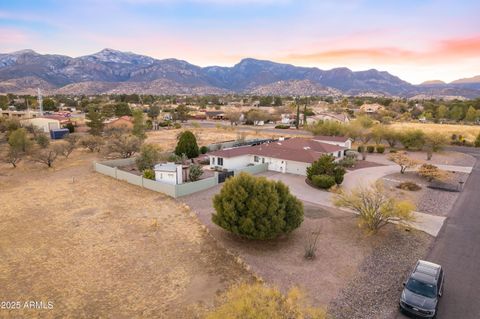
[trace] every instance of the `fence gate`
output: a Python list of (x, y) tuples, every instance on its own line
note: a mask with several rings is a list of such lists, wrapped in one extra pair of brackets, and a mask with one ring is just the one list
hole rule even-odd
[(225, 180), (229, 177), (234, 176), (234, 171), (229, 171), (225, 172), (219, 172), (218, 175), (218, 183), (222, 183), (226, 181)]

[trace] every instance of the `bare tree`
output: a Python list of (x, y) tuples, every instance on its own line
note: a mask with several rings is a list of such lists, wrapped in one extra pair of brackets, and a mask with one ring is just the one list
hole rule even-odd
[(57, 159), (58, 155), (58, 150), (52, 147), (47, 147), (49, 148), (42, 149), (38, 149), (32, 153), (31, 158), (33, 161), (47, 165), (48, 167), (52, 167), (53, 163)]
[(15, 168), (16, 168), (18, 163), (22, 160), (25, 153), (20, 151), (20, 150), (10, 147), (9, 149), (3, 158), (3, 159), (6, 163), (10, 164)]
[(142, 140), (136, 136), (130, 135), (122, 135), (116, 138), (108, 140), (106, 146), (106, 153), (109, 155), (114, 154), (118, 154), (122, 158), (129, 158), (139, 151), (142, 144)]

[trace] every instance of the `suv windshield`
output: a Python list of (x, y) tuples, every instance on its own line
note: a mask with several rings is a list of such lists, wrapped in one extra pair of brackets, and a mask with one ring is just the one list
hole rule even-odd
[(406, 286), (407, 289), (416, 294), (424, 296), (430, 298), (435, 298), (436, 296), (436, 290), (435, 285), (426, 283), (410, 278), (407, 283)]

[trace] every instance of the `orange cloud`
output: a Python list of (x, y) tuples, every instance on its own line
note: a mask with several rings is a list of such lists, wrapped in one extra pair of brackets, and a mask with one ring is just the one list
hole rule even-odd
[(374, 48), (351, 48), (325, 51), (313, 53), (301, 54), (292, 54), (283, 58), (284, 61), (295, 62), (335, 62), (356, 61), (389, 63), (420, 62), (445, 62), (461, 58), (480, 57), (480, 35), (469, 38), (459, 38), (443, 40), (437, 42), (432, 45), (430, 49), (423, 51), (416, 51), (403, 49), (398, 47)]

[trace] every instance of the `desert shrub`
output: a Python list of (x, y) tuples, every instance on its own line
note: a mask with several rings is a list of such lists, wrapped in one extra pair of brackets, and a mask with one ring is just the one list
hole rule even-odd
[(396, 186), (398, 188), (403, 190), (412, 191), (417, 191), (421, 189), (421, 187), (415, 183), (414, 182), (406, 181), (407, 182), (403, 182)]
[(174, 123), (173, 127), (176, 129), (179, 129), (183, 126), (179, 123)]
[(376, 149), (377, 153), (382, 154), (385, 152), (385, 147), (381, 145), (377, 146)]
[(196, 181), (198, 181), (203, 174), (204, 173), (201, 166), (196, 164), (193, 164), (189, 166), (189, 180), (193, 182)]
[(356, 158), (347, 156), (338, 161), (338, 163), (339, 165), (345, 168), (353, 168), (356, 163)]
[(147, 179), (154, 180), (155, 180), (155, 171), (152, 169), (147, 169), (143, 170), (142, 176)]
[(480, 133), (479, 133), (476, 138), (474, 144), (475, 147), (480, 147)]
[(32, 143), (29, 138), (27, 132), (24, 128), (19, 128), (12, 131), (11, 132), (8, 137), (8, 143), (12, 149), (14, 149), (21, 152), (28, 152), (32, 145)]
[(18, 163), (22, 160), (25, 154), (25, 153), (18, 149), (12, 148), (10, 145), (8, 150), (1, 159), (6, 163), (10, 164), (15, 168), (16, 168)]
[(81, 139), (79, 143), (81, 147), (83, 147), (87, 149), (91, 152), (100, 151), (101, 147), (104, 143), (103, 139), (101, 137), (97, 136), (86, 136)]
[(261, 318), (290, 319), (294, 318), (303, 319), (325, 319), (326, 315), (324, 310), (320, 308), (314, 308), (307, 306), (305, 295), (297, 288), (293, 288), (284, 296), (279, 289), (266, 286), (260, 283), (248, 284), (242, 283), (233, 286), (220, 298), (221, 302), (218, 307), (207, 314), (206, 319), (256, 319)]
[(200, 153), (202, 154), (206, 154), (209, 150), (207, 146), (201, 146), (200, 149)]
[(440, 180), (444, 180), (448, 177), (448, 173), (447, 172), (440, 169), (436, 166), (431, 164), (422, 164), (417, 171), (420, 176), (428, 180), (428, 181), (432, 181), (436, 179)]
[(264, 177), (255, 177), (246, 173), (240, 173), (239, 175), (227, 179), (219, 194), (215, 195), (213, 199), (214, 208), (216, 212), (212, 216), (212, 221), (216, 224), (224, 229), (240, 236), (252, 239), (272, 239), (284, 234), (288, 234), (298, 227), (303, 221), (303, 203), (290, 193), (287, 186), (279, 181), (272, 181), (268, 180)]
[(340, 191), (335, 197), (334, 202), (336, 206), (348, 208), (358, 213), (358, 217), (360, 220), (360, 225), (364, 227), (370, 232), (375, 233), (382, 227), (394, 221), (401, 225), (405, 225), (414, 220), (412, 213), (414, 208), (412, 204), (408, 202), (398, 200), (389, 196), (382, 183), (377, 181), (377, 182), (367, 187), (360, 186), (350, 192)]
[(357, 151), (351, 150), (347, 150), (345, 154), (346, 157), (351, 158), (358, 159), (359, 153)]
[(145, 144), (141, 146), (139, 155), (135, 159), (136, 165), (139, 171), (143, 171), (147, 169), (152, 169), (160, 160), (160, 153), (161, 149), (158, 145), (149, 143), (150, 144)]
[(373, 153), (375, 151), (375, 147), (372, 145), (368, 145), (367, 148), (367, 152), (369, 153)]
[(310, 260), (314, 259), (316, 256), (316, 252), (318, 243), (318, 239), (320, 235), (320, 231), (318, 229), (318, 231), (310, 233), (307, 239), (304, 249), (305, 249), (304, 258)]
[(178, 140), (175, 150), (175, 154), (179, 156), (183, 154), (185, 154), (189, 159), (197, 157), (199, 154), (199, 149), (195, 135), (190, 131), (187, 130), (179, 134), (177, 138)]
[(344, 174), (345, 176), (346, 170), (342, 167), (340, 167), (334, 171), (334, 175), (335, 183), (338, 185), (342, 184), (344, 179)]
[(405, 148), (408, 149), (421, 149), (425, 143), (425, 135), (423, 131), (418, 129), (415, 129), (411, 130), (407, 130), (403, 131), (400, 135), (400, 141)]
[(42, 148), (44, 149), (48, 147), (50, 144), (50, 139), (46, 134), (42, 133), (40, 135), (39, 133), (35, 139), (36, 143)]
[(403, 175), (407, 169), (416, 167), (419, 163), (418, 161), (409, 157), (404, 153), (394, 153), (389, 155), (389, 160), (399, 165), (400, 167), (400, 171)]
[(58, 149), (55, 148), (57, 147), (48, 147), (46, 148), (39, 148), (34, 151), (31, 156), (31, 159), (35, 162), (37, 162), (45, 165), (51, 168), (53, 164), (57, 158), (59, 153), (58, 154)]
[(75, 125), (74, 127), (73, 123), (70, 122), (66, 124), (65, 127), (66, 128), (69, 130), (69, 133), (74, 133), (75, 131)]
[(290, 125), (280, 124), (281, 125), (276, 125), (275, 128), (278, 129), (289, 129), (290, 127)]
[(389, 152), (392, 153), (396, 153), (399, 151), (395, 149), (390, 149)]
[(312, 178), (312, 183), (317, 187), (324, 189), (328, 189), (337, 183), (336, 182), (335, 177), (327, 175), (314, 175)]

